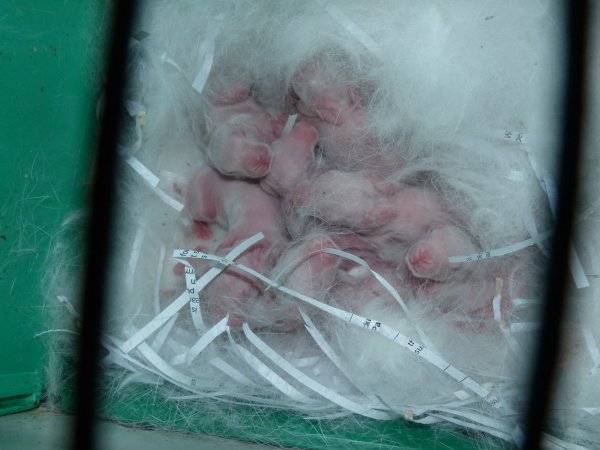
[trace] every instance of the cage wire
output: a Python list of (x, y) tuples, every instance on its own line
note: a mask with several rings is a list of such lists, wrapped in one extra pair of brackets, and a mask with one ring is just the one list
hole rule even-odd
[[(146, 1), (130, 33), (122, 119), (125, 127), (118, 144), (118, 180), (107, 287), (108, 303), (100, 341), (103, 349), (98, 416), (126, 423), (218, 435), (299, 448), (415, 448), (432, 446), (502, 448), (522, 442), (529, 367), (537, 333), (556, 204), (555, 152), (560, 137), (564, 18), (555, 1), (418, 2), (411, 1), (201, 2)], [(587, 448), (599, 443), (598, 226), (596, 130), (588, 127), (576, 227), (568, 265), (574, 286), (567, 300), (574, 305), (565, 325), (567, 355), (560, 361), (559, 386), (543, 442), (545, 448)], [(48, 397), (65, 410), (72, 409), (74, 344), (79, 335), (78, 260), (81, 249), (58, 240), (50, 265), (46, 294), (55, 311)], [(80, 233), (84, 219), (78, 216), (65, 221), (64, 236)]]

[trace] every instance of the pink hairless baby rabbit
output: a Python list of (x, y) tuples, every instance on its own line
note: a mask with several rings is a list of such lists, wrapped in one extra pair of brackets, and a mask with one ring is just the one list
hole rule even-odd
[(301, 120), (308, 122), (316, 128), (319, 134), (319, 145), (322, 150), (325, 164), (333, 169), (350, 170), (375, 169), (388, 172), (397, 162), (380, 151), (376, 137), (371, 131), (366, 106), (369, 100), (367, 90), (363, 89), (344, 77), (344, 70), (336, 65), (336, 62), (324, 60), (318, 56), (300, 67), (293, 79), (291, 91), (291, 102), (297, 111)]
[(240, 178), (260, 178), (266, 175), (269, 171), (271, 163), (271, 145), (280, 135), (286, 119), (286, 115), (282, 114), (275, 118), (269, 114), (251, 97), (248, 88), (232, 88), (233, 91), (213, 100), (210, 117), (209, 140), (206, 156), (209, 164), (222, 174)]
[[(277, 199), (263, 191), (257, 182), (228, 178), (218, 173), (211, 168), (205, 168), (194, 177), (188, 187), (186, 199), (186, 212), (195, 225), (204, 227), (217, 226), (225, 231), (225, 238), (218, 244), (217, 252), (232, 248), (243, 240), (260, 232), (264, 233), (265, 239), (250, 249), (241, 256), (238, 262), (261, 271), (273, 266), (279, 254), (288, 242), (283, 221)], [(257, 281), (235, 269), (230, 267), (208, 286), (208, 316), (211, 321), (218, 320), (229, 311), (231, 326), (240, 326), (244, 320), (248, 302), (254, 301), (262, 296), (260, 285)]]

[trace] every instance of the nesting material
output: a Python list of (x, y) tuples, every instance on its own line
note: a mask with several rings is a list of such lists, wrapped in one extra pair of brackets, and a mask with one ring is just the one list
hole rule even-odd
[[(121, 144), (123, 166), (115, 263), (111, 268), (109, 320), (103, 343), (109, 352), (104, 362), (141, 374), (159, 376), (195, 397), (247, 403), (298, 412), (311, 421), (361, 415), (378, 420), (406, 420), (429, 425), (452, 424), (518, 443), (532, 352), (552, 224), (554, 156), (559, 126), (562, 21), (552, 1), (523, 3), (515, 1), (452, 2), (376, 1), (327, 2), (157, 1), (148, 2), (130, 43), (130, 80), (126, 108), (130, 127)], [(584, 298), (593, 314), (569, 321), (575, 357), (564, 363), (576, 373), (585, 373), (581, 396), (565, 391), (545, 440), (548, 447), (572, 448), (598, 441), (598, 364), (597, 289), (598, 253), (585, 238), (575, 243), (570, 263), (577, 288), (574, 302)], [(590, 225), (599, 208), (583, 199), (590, 212), (581, 222)]]

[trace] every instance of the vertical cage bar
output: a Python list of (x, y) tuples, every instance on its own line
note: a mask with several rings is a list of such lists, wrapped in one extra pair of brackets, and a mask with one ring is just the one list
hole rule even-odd
[(566, 41), (565, 49), (566, 71), (563, 103), (564, 109), (563, 126), (558, 157), (559, 177), (559, 189), (557, 201), (558, 212), (552, 244), (552, 256), (547, 274), (545, 302), (542, 313), (542, 327), (539, 335), (535, 363), (531, 370), (529, 387), (530, 396), (526, 418), (526, 435), (522, 446), (527, 449), (539, 449), (548, 409), (551, 405), (558, 358), (561, 346), (562, 322), (567, 312), (566, 297), (571, 286), (569, 274), (569, 244), (573, 231), (577, 186), (579, 179), (579, 164), (581, 157), (585, 115), (586, 76), (586, 35), (589, 10), (586, 0), (572, 0), (564, 4)]
[(105, 60), (101, 66), (105, 72), (106, 79), (104, 104), (100, 120), (100, 127), (95, 150), (92, 184), (89, 203), (89, 215), (87, 229), (86, 261), (82, 291), (82, 327), (79, 345), (76, 390), (76, 415), (72, 439), (72, 449), (95, 449), (94, 425), (99, 369), (98, 361), (100, 352), (99, 339), (101, 331), (106, 289), (107, 271), (110, 255), (112, 222), (114, 210), (116, 167), (116, 148), (121, 125), (120, 123), (122, 99), (124, 90), (128, 40), (135, 10), (135, 0), (124, 1), (113, 1), (111, 7), (112, 21)]

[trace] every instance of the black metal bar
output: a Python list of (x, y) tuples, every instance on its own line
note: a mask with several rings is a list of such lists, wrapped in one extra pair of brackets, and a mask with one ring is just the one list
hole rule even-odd
[(111, 233), (115, 199), (116, 149), (120, 128), (121, 106), (124, 89), (128, 39), (134, 15), (135, 1), (116, 0), (111, 3), (112, 22), (110, 30), (111, 34), (103, 67), (106, 71), (105, 100), (95, 152), (87, 235), (86, 263), (82, 291), (82, 327), (79, 347), (77, 381), (75, 388), (76, 402), (76, 415), (72, 439), (72, 449), (95, 449), (95, 441), (94, 425), (97, 402), (100, 346), (99, 341), (101, 331), (108, 265), (110, 259)]
[(559, 160), (560, 175), (555, 232), (552, 243), (552, 256), (547, 277), (545, 302), (542, 314), (542, 328), (540, 332), (535, 364), (531, 371), (530, 388), (530, 397), (525, 419), (526, 433), (523, 449), (540, 449), (542, 435), (546, 424), (547, 412), (552, 400), (552, 390), (555, 384), (556, 366), (561, 345), (562, 323), (567, 312), (566, 299), (569, 289), (573, 289), (569, 271), (569, 247), (573, 230), (578, 178), (585, 114), (585, 70), (586, 56), (588, 8), (586, 0), (571, 0), (564, 3), (566, 18), (566, 39), (567, 43), (565, 51), (566, 67), (563, 128)]

